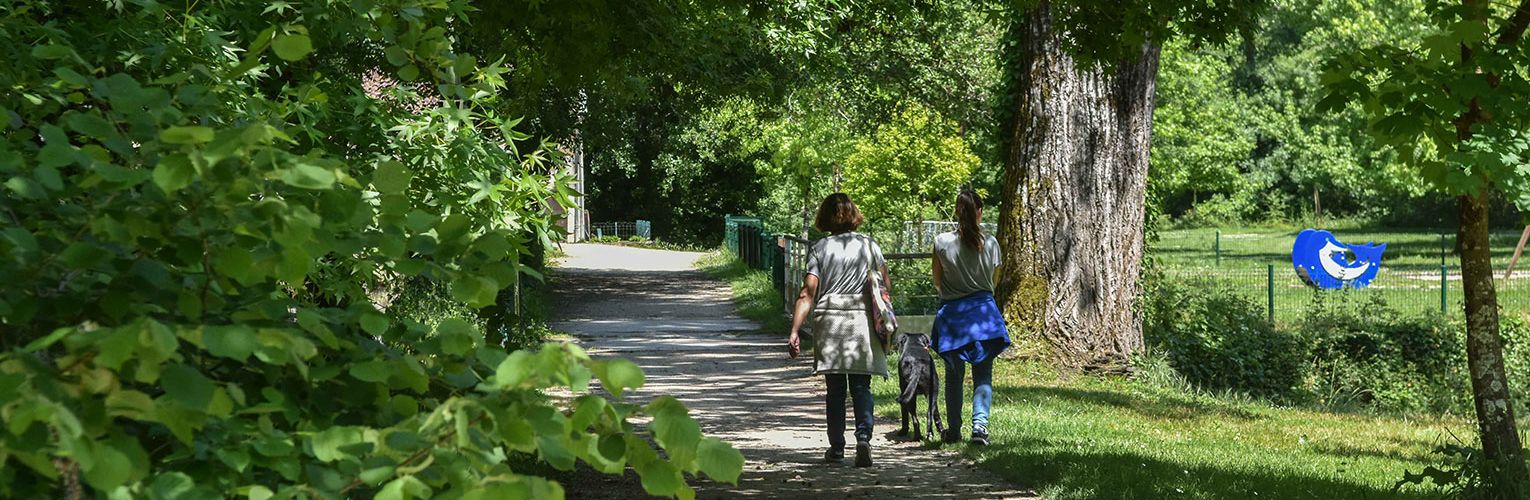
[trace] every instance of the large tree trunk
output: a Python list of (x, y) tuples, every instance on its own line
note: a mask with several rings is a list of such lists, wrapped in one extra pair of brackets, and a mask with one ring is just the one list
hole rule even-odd
[(1498, 472), (1490, 480), (1506, 498), (1510, 498), (1509, 493), (1521, 488), (1526, 465), (1521, 442), (1517, 433), (1513, 405), (1505, 372), (1495, 285), (1493, 279), (1489, 240), (1488, 195), (1462, 196), (1458, 199), (1460, 227), (1458, 235), (1467, 327), (1468, 367), (1484, 456), (1498, 461)]
[(1141, 318), (1136, 305), (1144, 246), (1144, 199), (1159, 52), (1157, 44), (1145, 44), (1138, 56), (1105, 69), (1093, 64), (1081, 68), (1064, 50), (1061, 36), (1054, 28), (1049, 1), (1043, 0), (1011, 29), (1008, 60), (1009, 106), (1003, 132), (1005, 179), (999, 237), (1005, 251), (998, 293), (1000, 302), (1011, 325), (1029, 340), (1039, 339), (1066, 368), (1094, 371), (1126, 371), (1132, 355), (1142, 348)]

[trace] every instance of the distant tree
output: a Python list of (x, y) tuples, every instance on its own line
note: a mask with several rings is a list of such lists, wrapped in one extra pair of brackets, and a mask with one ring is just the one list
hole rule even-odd
[(970, 180), (980, 161), (959, 134), (954, 124), (928, 108), (913, 103), (906, 105), (888, 122), (878, 127), (872, 136), (857, 141), (844, 166), (845, 191), (853, 197), (868, 217), (881, 220), (884, 224), (924, 220), (931, 206), (949, 206), (961, 186)]

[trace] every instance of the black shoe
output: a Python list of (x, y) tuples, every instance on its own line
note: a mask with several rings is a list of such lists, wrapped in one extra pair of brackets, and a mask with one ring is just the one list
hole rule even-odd
[(953, 444), (961, 442), (961, 435), (959, 429), (948, 429), (943, 431), (941, 437), (941, 442), (947, 444)]
[(975, 429), (972, 434), (970, 444), (978, 446), (985, 446), (989, 445), (989, 438), (986, 429)]
[(826, 452), (824, 456), (824, 461), (830, 463), (838, 463), (843, 461), (845, 456), (844, 449), (841, 447), (831, 447)]
[(869, 467), (873, 465), (871, 457), (871, 450), (869, 442), (863, 441), (859, 441), (856, 446), (856, 452), (855, 467)]

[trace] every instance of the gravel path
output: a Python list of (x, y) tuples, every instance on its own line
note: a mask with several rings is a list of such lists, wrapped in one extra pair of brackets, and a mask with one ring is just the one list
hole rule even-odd
[[(566, 257), (553, 275), (558, 313), (553, 329), (573, 334), (593, 356), (622, 356), (644, 368), (648, 385), (629, 396), (640, 402), (661, 394), (674, 395), (687, 405), (706, 433), (725, 439), (743, 452), (747, 461), (739, 486), (706, 482), (695, 484), (700, 498), (826, 498), (849, 497), (904, 498), (1033, 498), (1035, 493), (1009, 485), (952, 451), (923, 449), (918, 443), (891, 441), (885, 436), (899, 425), (894, 419), (879, 419), (873, 444), (875, 467), (860, 469), (844, 464), (824, 464), (823, 380), (811, 374), (811, 356), (788, 359), (781, 334), (760, 334), (758, 324), (736, 315), (727, 285), (693, 269), (701, 254), (601, 245), (565, 245)], [(631, 498), (643, 495), (630, 470), (627, 477), (583, 473), (565, 482), (570, 498)]]

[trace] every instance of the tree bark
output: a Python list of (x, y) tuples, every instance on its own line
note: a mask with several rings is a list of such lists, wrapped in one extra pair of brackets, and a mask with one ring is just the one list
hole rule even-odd
[[(1488, 210), (1489, 194), (1493, 188), (1490, 184), (1476, 193), (1463, 195), (1458, 198), (1458, 243), (1465, 300), (1464, 309), (1467, 325), (1468, 367), (1483, 453), (1492, 468), (1484, 472), (1486, 483), (1498, 498), (1520, 498), (1530, 493), (1523, 447), (1518, 435), (1513, 404), (1504, 366), (1496, 291), (1492, 276)], [(1516, 45), (1530, 23), (1530, 0), (1522, 0), (1511, 17), (1498, 32), (1495, 43), (1508, 48)], [(1465, 111), (1455, 121), (1458, 142), (1465, 142), (1473, 137), (1473, 127), (1490, 118), (1478, 98), (1471, 98)], [(1461, 47), (1461, 68), (1481, 75), (1490, 87), (1498, 87), (1500, 80), (1498, 75), (1483, 72), (1476, 62), (1472, 48), (1464, 43)], [(1462, 0), (1466, 18), (1488, 22), (1490, 7), (1486, 0)]]
[(1065, 52), (1061, 33), (1054, 27), (1049, 1), (1042, 0), (1011, 28), (1007, 46), (1008, 114), (1003, 128), (1005, 178), (999, 237), (1005, 251), (998, 295), (1008, 321), (1025, 340), (1040, 340), (1066, 369), (1117, 372), (1130, 370), (1130, 358), (1142, 348), (1141, 316), (1136, 304), (1144, 246), (1145, 192), (1159, 51), (1157, 43), (1146, 43), (1136, 56), (1107, 67), (1094, 64), (1081, 65)]
[(1489, 480), (1505, 498), (1515, 498), (1509, 494), (1522, 489), (1526, 466), (1522, 445), (1517, 432), (1514, 410), (1503, 360), (1503, 341), (1500, 331), (1496, 293), (1489, 244), (1488, 196), (1484, 193), (1477, 195), (1463, 195), (1458, 198), (1460, 227), (1458, 235), (1467, 327), (1467, 358), (1475, 409), (1484, 456), (1496, 461), (1497, 471)]

